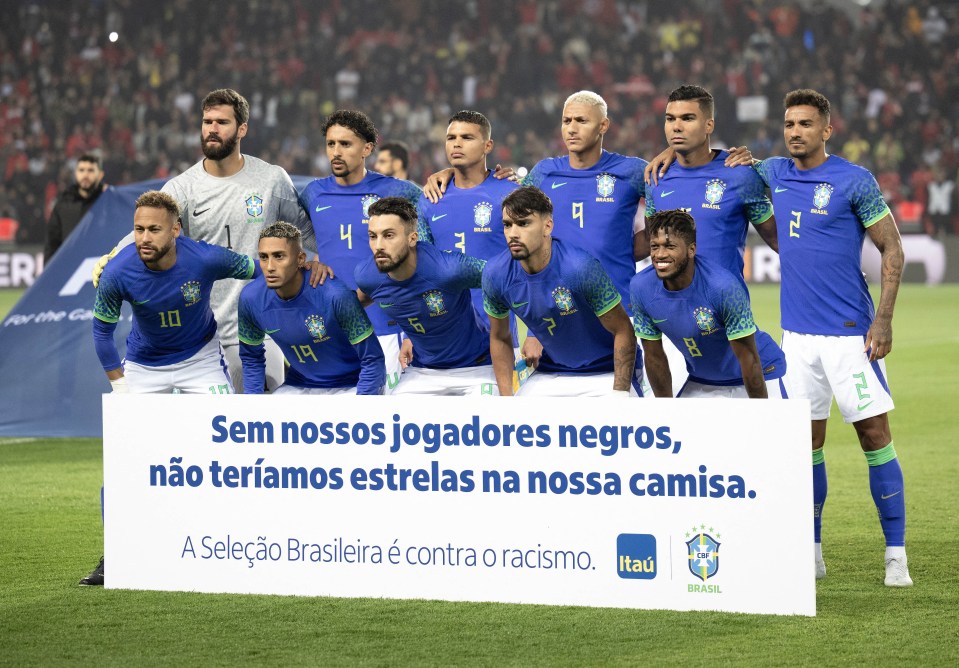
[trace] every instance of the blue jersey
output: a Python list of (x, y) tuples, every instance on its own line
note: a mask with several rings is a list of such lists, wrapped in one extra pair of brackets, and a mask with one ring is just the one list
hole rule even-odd
[(716, 151), (714, 159), (705, 165), (690, 168), (684, 167), (677, 162), (672, 164), (656, 186), (647, 185), (645, 214), (647, 218), (662, 210), (681, 209), (690, 213), (696, 222), (696, 254), (697, 262), (704, 258), (742, 278), (744, 263), (743, 259), (749, 223), (758, 225), (768, 220), (773, 214), (772, 204), (765, 193), (767, 187), (753, 169), (724, 166), (728, 151)]
[[(434, 243), (440, 250), (463, 253), (483, 260), (489, 260), (507, 249), (502, 223), (502, 200), (519, 186), (508, 179), (497, 179), (490, 172), (485, 180), (474, 188), (464, 189), (456, 187), (455, 180), (451, 181), (442, 199), (434, 205), (425, 196), (421, 196), (417, 207), (421, 224), (429, 227), (432, 232)], [(478, 313), (483, 314), (482, 289), (472, 291), (474, 307)], [(484, 328), (489, 329), (484, 316)]]
[(757, 329), (751, 310), (749, 296), (740, 276), (696, 255), (693, 282), (682, 290), (668, 291), (652, 266), (648, 267), (635, 276), (631, 283), (634, 327), (637, 337), (648, 340), (660, 340), (664, 334), (683, 354), (690, 380), (709, 385), (731, 386), (743, 384), (741, 367), (728, 342), (754, 334), (765, 378), (769, 380), (782, 377), (786, 369), (784, 354), (767, 333)]
[(281, 299), (261, 278), (245, 286), (240, 296), (238, 310), (240, 357), (242, 361), (244, 387), (248, 393), (261, 393), (264, 386), (265, 366), (263, 342), (267, 334), (278, 344), (290, 365), (286, 373), (285, 384), (297, 387), (316, 388), (332, 388), (357, 386), (357, 394), (380, 394), (385, 383), (384, 354), (369, 319), (353, 291), (336, 278), (314, 288), (308, 286), (308, 274), (304, 272), (303, 286), (296, 296), (288, 300)]
[(175, 239), (176, 263), (165, 271), (150, 270), (141, 260), (134, 244), (127, 245), (106, 265), (97, 290), (94, 311), (98, 355), (106, 370), (119, 368), (119, 359), (111, 336), (119, 317), (123, 300), (132, 303), (133, 325), (127, 340), (126, 359), (145, 366), (163, 366), (189, 359), (214, 337), (217, 327), (210, 304), (210, 292), (215, 281), (228, 278), (247, 279), (259, 273), (253, 259), (222, 247), (180, 236)]
[(480, 287), (484, 261), (462, 254), (440, 251), (433, 246), (420, 242), (416, 246), (417, 264), (415, 273), (408, 280), (398, 281), (379, 271), (372, 256), (356, 268), (355, 279), (360, 289), (376, 302), (371, 308), (381, 309), (400, 325), (413, 342), (414, 350), (412, 366), (439, 369), (461, 368), (489, 363), (489, 334), (482, 327), (471, 302), (470, 289)]
[(568, 244), (582, 249), (597, 259), (609, 275), (624, 301), (628, 303), (629, 283), (635, 272), (635, 262), (633, 249), (634, 221), (640, 200), (645, 194), (644, 173), (647, 161), (604, 151), (597, 164), (587, 169), (575, 169), (571, 167), (569, 157), (547, 158), (536, 164), (524, 182), (539, 188), (550, 197), (554, 206), (554, 238), (564, 239)]
[[(350, 186), (340, 186), (333, 176), (314, 180), (301, 192), (300, 199), (312, 222), (317, 242), (317, 252), (320, 260), (332, 268), (336, 276), (341, 278), (350, 288), (355, 288), (354, 271), (358, 264), (370, 257), (368, 230), (368, 208), (380, 198), (394, 196), (406, 198), (415, 206), (421, 194), (420, 189), (413, 183), (369, 171), (361, 182)], [(371, 309), (367, 311), (377, 336), (400, 332), (397, 323), (389, 321), (384, 313)], [(432, 242), (430, 229), (421, 223), (418, 228), (420, 241)]]
[(824, 335), (864, 335), (874, 319), (874, 306), (861, 270), (861, 254), (866, 229), (890, 213), (875, 179), (869, 171), (836, 156), (829, 156), (822, 165), (808, 170), (799, 170), (791, 158), (775, 157), (763, 161), (755, 167), (771, 190), (776, 213), (781, 275), (781, 312), (783, 329), (800, 333)]
[[(598, 319), (622, 302), (620, 294), (601, 264), (586, 252), (558, 239), (553, 239), (551, 259), (543, 271), (529, 275), (508, 251), (490, 261), (483, 273), (483, 286), (485, 309), (490, 316), (500, 319), (507, 317), (511, 310), (526, 324), (544, 346), (538, 370), (556, 373), (600, 373), (613, 371), (613, 336)], [(637, 368), (641, 365), (641, 356), (637, 356)]]

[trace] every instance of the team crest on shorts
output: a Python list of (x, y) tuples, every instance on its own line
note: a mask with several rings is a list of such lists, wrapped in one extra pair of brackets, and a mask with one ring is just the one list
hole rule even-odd
[(576, 312), (577, 309), (574, 308), (574, 302), (572, 294), (568, 288), (560, 286), (553, 290), (551, 294), (555, 304), (560, 310), (560, 315), (569, 315)]
[(720, 543), (710, 535), (699, 529), (694, 528), (694, 532), (691, 539), (686, 541), (689, 569), (692, 574), (703, 581), (716, 575), (719, 567), (719, 553)]
[(474, 231), (489, 231), (493, 208), (491, 203), (487, 202), (482, 202), (474, 206)]
[(718, 330), (718, 326), (713, 311), (707, 307), (697, 307), (693, 313), (698, 327), (705, 336)]
[(611, 195), (614, 191), (616, 181), (616, 177), (607, 173), (602, 173), (596, 177), (596, 183), (597, 193), (601, 199), (600, 201), (612, 201)]
[(814, 192), (813, 201), (815, 209), (824, 210), (829, 204), (834, 187), (832, 185), (825, 183), (821, 183), (815, 187)]
[(369, 194), (364, 196), (361, 200), (362, 208), (362, 215), (364, 220), (369, 218), (369, 213), (368, 213), (370, 206), (379, 200), (381, 198), (377, 195), (373, 194)]
[(310, 315), (305, 322), (308, 331), (313, 338), (315, 342), (320, 342), (328, 338), (324, 319), (322, 316), (314, 315)]
[(431, 290), (422, 295), (427, 306), (430, 312), (431, 317), (443, 315), (447, 312), (442, 292), (438, 290)]
[(186, 306), (191, 306), (199, 302), (201, 297), (200, 281), (189, 281), (181, 286), (180, 290), (185, 300)]
[(246, 209), (247, 215), (251, 218), (258, 218), (263, 215), (264, 207), (264, 200), (258, 193), (251, 193), (245, 200)]
[(714, 179), (707, 182), (705, 194), (706, 201), (711, 205), (717, 205), (721, 200), (727, 187), (724, 181), (718, 179)]

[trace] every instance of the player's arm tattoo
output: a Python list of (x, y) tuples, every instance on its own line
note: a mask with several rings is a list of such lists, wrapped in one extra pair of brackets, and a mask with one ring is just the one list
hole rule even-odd
[(892, 344), (892, 318), (902, 276), (904, 257), (901, 239), (893, 217), (890, 212), (866, 230), (881, 256), (881, 290), (879, 303), (874, 320), (867, 333), (865, 347), (869, 352), (871, 360), (881, 359), (891, 352)]
[(612, 309), (600, 317), (600, 321), (607, 330), (614, 335), (613, 347), (614, 379), (613, 391), (629, 390), (635, 363), (637, 345), (632, 324), (622, 304), (618, 304)]

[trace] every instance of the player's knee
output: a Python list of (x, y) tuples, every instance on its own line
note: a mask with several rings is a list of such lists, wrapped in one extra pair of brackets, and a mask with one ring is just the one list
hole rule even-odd
[(883, 419), (878, 419), (884, 416), (877, 416), (877, 418), (871, 418), (855, 423), (856, 430), (863, 451), (873, 451), (878, 450), (888, 445), (892, 440), (892, 438), (887, 421)]

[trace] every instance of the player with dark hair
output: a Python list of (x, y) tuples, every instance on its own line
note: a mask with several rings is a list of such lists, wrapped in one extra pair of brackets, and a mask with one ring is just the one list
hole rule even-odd
[(553, 204), (544, 192), (534, 186), (524, 186), (503, 200), (503, 224), (508, 250), (489, 262), (483, 274), (485, 309), (491, 322), (490, 346), (497, 382), (501, 395), (512, 395), (513, 350), (507, 317), (512, 310), (542, 342), (543, 350), (536, 373), (519, 389), (522, 395), (555, 396), (590, 396), (629, 395), (631, 386), (641, 397), (642, 361), (628, 316), (622, 305), (622, 296), (599, 261), (575, 245), (553, 237)]
[(339, 281), (328, 281), (314, 288), (308, 287), (304, 267), (306, 255), (302, 248), (300, 230), (289, 223), (278, 221), (260, 232), (258, 256), (263, 276), (245, 286), (239, 300), (239, 339), (245, 386), (262, 388), (265, 366), (263, 342), (267, 332), (281, 348), (290, 366), (284, 384), (274, 390), (274, 394), (382, 394), (385, 381), (384, 356), (371, 324), (355, 293)]
[[(316, 250), (313, 228), (307, 215), (300, 205), (292, 180), (283, 168), (242, 153), (240, 145), (248, 131), (249, 105), (244, 97), (232, 89), (218, 89), (207, 94), (201, 103), (202, 116), (200, 140), (204, 158), (181, 174), (169, 180), (161, 189), (174, 197), (181, 207), (183, 232), (188, 237), (253, 255), (256, 251), (259, 231), (277, 220), (290, 221), (302, 231), (304, 247), (312, 251)], [(219, 334), (229, 366), (234, 386), (241, 392), (243, 387), (237, 330), (237, 304), (243, 283), (223, 282), (214, 286), (211, 301), (220, 326)], [(270, 343), (266, 346), (268, 387), (272, 388), (280, 384), (283, 377), (283, 356), (277, 347)], [(311, 285), (324, 280), (328, 268), (315, 261), (312, 265)], [(95, 269), (93, 282), (99, 280)], [(263, 388), (252, 388), (256, 393)]]
[[(367, 227), (369, 223), (369, 207), (380, 198), (396, 196), (402, 197), (415, 204), (421, 191), (415, 184), (367, 170), (365, 162), (376, 146), (377, 132), (367, 114), (353, 110), (338, 110), (328, 117), (323, 126), (326, 142), (326, 153), (331, 165), (332, 176), (312, 181), (301, 193), (301, 201), (308, 212), (317, 236), (318, 253), (351, 288), (355, 289), (354, 270), (359, 263), (367, 259)], [(367, 310), (386, 357), (387, 379), (387, 394), (397, 384), (402, 368), (399, 358), (399, 324), (377, 308)], [(430, 243), (432, 239), (428, 225), (420, 225), (418, 236), (420, 241)]]
[(462, 254), (440, 251), (434, 245), (417, 242), (417, 210), (406, 199), (396, 197), (382, 198), (371, 206), (369, 212), (369, 245), (373, 255), (356, 267), (355, 276), (361, 301), (372, 302), (399, 323), (412, 345), (404, 343), (402, 359), (407, 366), (393, 394), (470, 395), (496, 394), (489, 352), (489, 337), (471, 304), (470, 289), (480, 287), (484, 261)]
[(777, 379), (783, 376), (786, 366), (782, 352), (773, 344), (774, 356), (762, 358), (756, 344), (757, 329), (752, 314), (748, 292), (739, 275), (699, 256), (697, 246), (697, 226), (690, 214), (680, 210), (668, 210), (655, 213), (647, 222), (652, 265), (639, 273), (631, 280), (631, 296), (636, 334), (643, 342), (645, 366), (649, 382), (657, 398), (673, 396), (670, 368), (661, 342), (664, 334), (684, 355), (689, 378), (676, 396), (687, 398), (762, 398), (782, 395)]
[(59, 194), (46, 227), (46, 235), (44, 253), (44, 262), (48, 263), (54, 254), (78, 225), (106, 187), (103, 181), (104, 174), (100, 157), (92, 153), (83, 153), (77, 160), (74, 172), (75, 183)]
[(409, 180), (408, 172), (409, 164), (409, 148), (403, 141), (390, 141), (380, 145), (376, 160), (374, 164), (373, 170), (386, 176), (390, 176), (404, 180)]
[[(826, 576), (821, 547), (821, 516), (827, 489), (823, 450), (831, 402), (834, 396), (845, 421), (853, 424), (869, 467), (870, 487), (885, 538), (885, 585), (896, 587), (911, 586), (905, 549), (905, 522), (904, 481), (888, 422), (888, 412), (894, 408), (883, 359), (891, 351), (893, 314), (904, 262), (901, 240), (894, 219), (871, 172), (825, 151), (827, 141), (832, 135), (829, 101), (817, 91), (802, 89), (789, 92), (784, 99), (784, 139), (791, 158), (775, 157), (756, 163), (756, 169), (770, 189), (778, 218), (778, 241), (782, 274), (781, 303), (783, 346), (790, 370), (784, 379), (787, 395), (811, 400), (816, 560), (816, 577)], [(866, 233), (880, 252), (882, 261), (880, 301), (876, 309), (861, 271), (861, 250)]]

